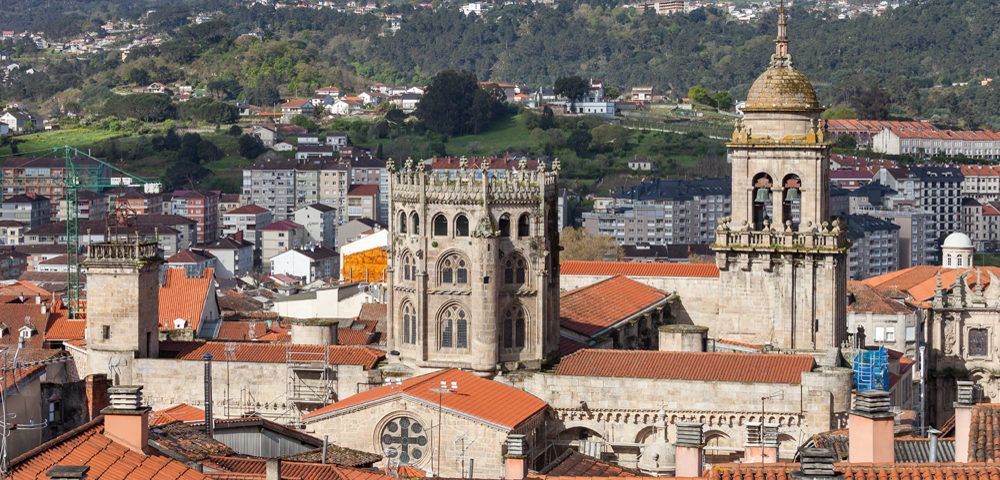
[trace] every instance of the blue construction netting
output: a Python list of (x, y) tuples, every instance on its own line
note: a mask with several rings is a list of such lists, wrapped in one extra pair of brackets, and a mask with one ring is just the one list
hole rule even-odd
[(863, 350), (858, 353), (854, 360), (854, 379), (858, 391), (873, 390), (877, 390), (888, 391), (889, 387), (888, 360), (888, 355), (884, 347), (880, 347), (876, 350)]

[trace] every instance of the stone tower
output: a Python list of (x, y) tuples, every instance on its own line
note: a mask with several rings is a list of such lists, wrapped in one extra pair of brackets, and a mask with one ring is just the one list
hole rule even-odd
[(157, 358), (159, 351), (158, 335), (159, 331), (158, 304), (160, 259), (156, 242), (121, 242), (91, 243), (87, 248), (87, 307), (85, 335), (88, 355), (88, 374), (104, 373), (117, 385), (131, 385), (134, 381), (134, 358)]
[(493, 375), (501, 362), (511, 368), (538, 368), (547, 357), (558, 352), (558, 307), (559, 295), (557, 213), (556, 195), (558, 160), (549, 173), (540, 161), (537, 171), (527, 171), (523, 160), (518, 171), (495, 176), (487, 170), (487, 160), (478, 171), (467, 168), (467, 161), (462, 158), (460, 172), (453, 176), (424, 171), (424, 165), (407, 160), (404, 169), (396, 172), (390, 160), (390, 247), (388, 271), (388, 350), (399, 352), (400, 360), (419, 369), (454, 367), (469, 369), (483, 376)]
[(722, 338), (731, 338), (759, 344), (768, 343), (780, 349), (815, 350), (840, 345), (846, 338), (846, 290), (847, 264), (845, 227), (829, 218), (829, 174), (831, 145), (820, 117), (822, 110), (810, 81), (793, 67), (786, 30), (786, 16), (781, 6), (775, 52), (768, 69), (756, 79), (749, 91), (743, 120), (737, 124), (728, 147), (732, 165), (732, 218), (720, 222), (713, 247), (720, 273), (719, 325), (712, 329)]

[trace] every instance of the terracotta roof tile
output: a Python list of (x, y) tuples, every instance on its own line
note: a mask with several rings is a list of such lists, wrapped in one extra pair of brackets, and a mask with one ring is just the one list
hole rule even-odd
[(375, 329), (377, 322), (369, 321), (355, 320), (350, 326), (338, 328), (337, 341), (338, 345), (368, 345), (377, 341)]
[(699, 264), (679, 263), (614, 262), (593, 261), (562, 261), (560, 265), (560, 275), (593, 275), (604, 276), (621, 275), (631, 277), (719, 277), (718, 267), (712, 263)]
[(216, 339), (221, 340), (256, 341), (269, 341), (264, 339), (270, 334), (288, 334), (287, 329), (276, 322), (271, 322), (270, 327), (268, 320), (262, 320), (234, 321), (223, 321), (220, 326)]
[[(362, 468), (369, 467), (383, 458), (379, 455), (331, 444), (327, 446), (326, 455), (326, 463), (335, 465)], [(282, 460), (298, 462), (318, 463), (322, 463), (323, 453), (323, 448), (320, 447), (315, 449), (300, 453), (282, 456)]]
[(886, 292), (878, 290), (871, 286), (860, 282), (849, 281), (847, 286), (851, 299), (848, 306), (848, 311), (858, 313), (870, 313), (882, 315), (891, 315), (899, 313), (913, 313), (917, 308), (890, 297)]
[(972, 419), (969, 434), (969, 461), (995, 463), (1000, 462), (1000, 413), (1000, 404), (978, 404), (973, 407)]
[(640, 312), (666, 301), (671, 294), (622, 276), (614, 276), (596, 283), (562, 294), (560, 298), (560, 326), (590, 337), (597, 336), (606, 330)]
[(378, 195), (379, 191), (379, 186), (376, 184), (356, 184), (350, 186), (347, 195), (350, 196), (369, 196)]
[(214, 295), (214, 268), (206, 268), (200, 277), (188, 277), (186, 268), (167, 268), (165, 279), (159, 290), (159, 318), (160, 328), (164, 330), (174, 329), (174, 320), (182, 319), (187, 322), (186, 327), (197, 332), (199, 328), (202, 315), (209, 295)]
[[(397, 480), (377, 470), (368, 470), (328, 464), (283, 461), (281, 467), (282, 478), (308, 480)], [(259, 476), (265, 473), (266, 459), (260, 459), (229, 457), (212, 457), (212, 461), (221, 467), (235, 473), (250, 474)], [(232, 477), (217, 477), (221, 479), (226, 479)]]
[[(174, 342), (160, 342), (160, 351), (166, 354), (173, 354), (179, 360), (201, 360), (204, 354), (209, 353), (219, 360), (229, 359), (239, 362), (286, 363), (289, 352), (312, 356), (321, 361), (324, 359), (324, 347), (315, 345), (301, 345), (243, 342)], [(326, 346), (326, 360), (332, 365), (359, 365), (369, 369), (385, 356), (385, 352), (362, 346)], [(229, 343), (235, 345), (230, 356), (226, 353), (226, 347)]]
[[(883, 465), (834, 463), (836, 473), (843, 473), (843, 480), (961, 480), (995, 480), (1000, 477), (1000, 465), (988, 463), (940, 463), (887, 464)], [(766, 464), (718, 464), (708, 471), (707, 480), (792, 480), (790, 473), (801, 469), (799, 464), (784, 463)]]
[(590, 346), (586, 344), (565, 336), (560, 336), (559, 351), (561, 356), (566, 356), (571, 354), (579, 350), (587, 348)]
[(303, 226), (291, 220), (280, 220), (260, 229), (262, 231), (285, 231), (297, 229)]
[(150, 427), (153, 427), (179, 421), (189, 423), (204, 421), (205, 417), (205, 411), (196, 407), (182, 403), (168, 408), (152, 412), (149, 418)]
[(942, 288), (949, 289), (953, 285), (958, 274), (967, 271), (966, 282), (971, 288), (978, 281), (982, 281), (984, 289), (988, 289), (990, 282), (990, 273), (1000, 277), (1000, 267), (983, 266), (972, 269), (961, 269), (941, 268), (934, 266), (915, 266), (863, 280), (862, 283), (884, 292), (902, 292), (908, 294), (916, 304), (932, 300), (936, 288), (938, 271), (940, 271)]
[(204, 433), (204, 428), (199, 428), (178, 420), (153, 426), (151, 417), (150, 431), (149, 435), (150, 441), (155, 443), (158, 447), (184, 456), (193, 461), (201, 461), (206, 459), (210, 456), (225, 456), (238, 454), (234, 450)]
[(573, 449), (569, 449), (554, 461), (543, 468), (540, 472), (545, 478), (556, 477), (644, 477), (648, 476), (636, 470), (629, 469), (582, 454)]
[[(460, 412), (500, 426), (513, 429), (548, 406), (544, 401), (520, 389), (483, 378), (461, 370), (450, 368), (405, 380), (399, 385), (386, 385), (354, 395), (343, 400), (319, 409), (302, 417), (303, 421), (316, 421), (329, 415), (348, 411), (374, 401), (396, 396), (400, 396), (437, 405), (439, 401), (444, 408)], [(445, 395), (441, 398), (431, 390), (439, 387), (440, 382), (454, 382), (458, 383), (457, 395)]]
[(801, 382), (801, 374), (812, 370), (815, 363), (813, 356), (802, 355), (708, 352), (681, 352), (628, 350), (606, 350), (584, 349), (561, 359), (555, 374), (566, 375), (619, 377), (735, 382), (774, 383), (785, 383), (796, 384)]
[(47, 479), (46, 471), (56, 465), (85, 465), (90, 467), (87, 478), (96, 479), (100, 478), (139, 480), (149, 479), (168, 480), (188, 480), (207, 479), (204, 475), (188, 467), (184, 464), (158, 453), (148, 455), (135, 452), (120, 444), (104, 436), (104, 417), (100, 416), (95, 419), (30, 451), (11, 461), (10, 470), (15, 479)]
[(242, 206), (227, 212), (226, 211), (226, 215), (231, 214), (255, 214), (266, 213), (270, 211), (263, 207), (253, 204)]

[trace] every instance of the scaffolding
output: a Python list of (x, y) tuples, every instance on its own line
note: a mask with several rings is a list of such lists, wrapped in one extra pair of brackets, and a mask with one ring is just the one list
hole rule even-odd
[(336, 371), (330, 363), (329, 355), (330, 349), (324, 346), (321, 351), (296, 345), (289, 345), (286, 354), (286, 397), (289, 405), (300, 411), (309, 411), (336, 401)]
[(883, 345), (876, 350), (861, 350), (855, 357), (853, 366), (855, 383), (857, 387), (858, 391), (875, 390), (889, 391), (888, 355)]

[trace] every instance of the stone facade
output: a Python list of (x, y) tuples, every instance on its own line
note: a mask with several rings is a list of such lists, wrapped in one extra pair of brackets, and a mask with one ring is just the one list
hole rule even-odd
[(409, 159), (402, 171), (391, 173), (390, 189), (391, 237), (388, 269), (388, 349), (399, 351), (403, 361), (421, 368), (455, 366), (472, 370), (483, 375), (492, 375), (501, 363), (539, 367), (545, 358), (558, 351), (558, 250), (556, 195), (558, 163), (547, 173), (541, 164), (536, 172), (526, 170), (495, 180), (466, 169), (464, 161), (458, 177), (438, 176), (424, 171), (422, 162), (415, 169)]
[(94, 243), (88, 245), (84, 266), (87, 270), (87, 318), (85, 336), (87, 343), (87, 374), (104, 373), (116, 385), (136, 385), (135, 360), (142, 358), (156, 358), (158, 354), (159, 313), (158, 309), (159, 265), (162, 261), (159, 257), (156, 243), (136, 243), (122, 242)]

